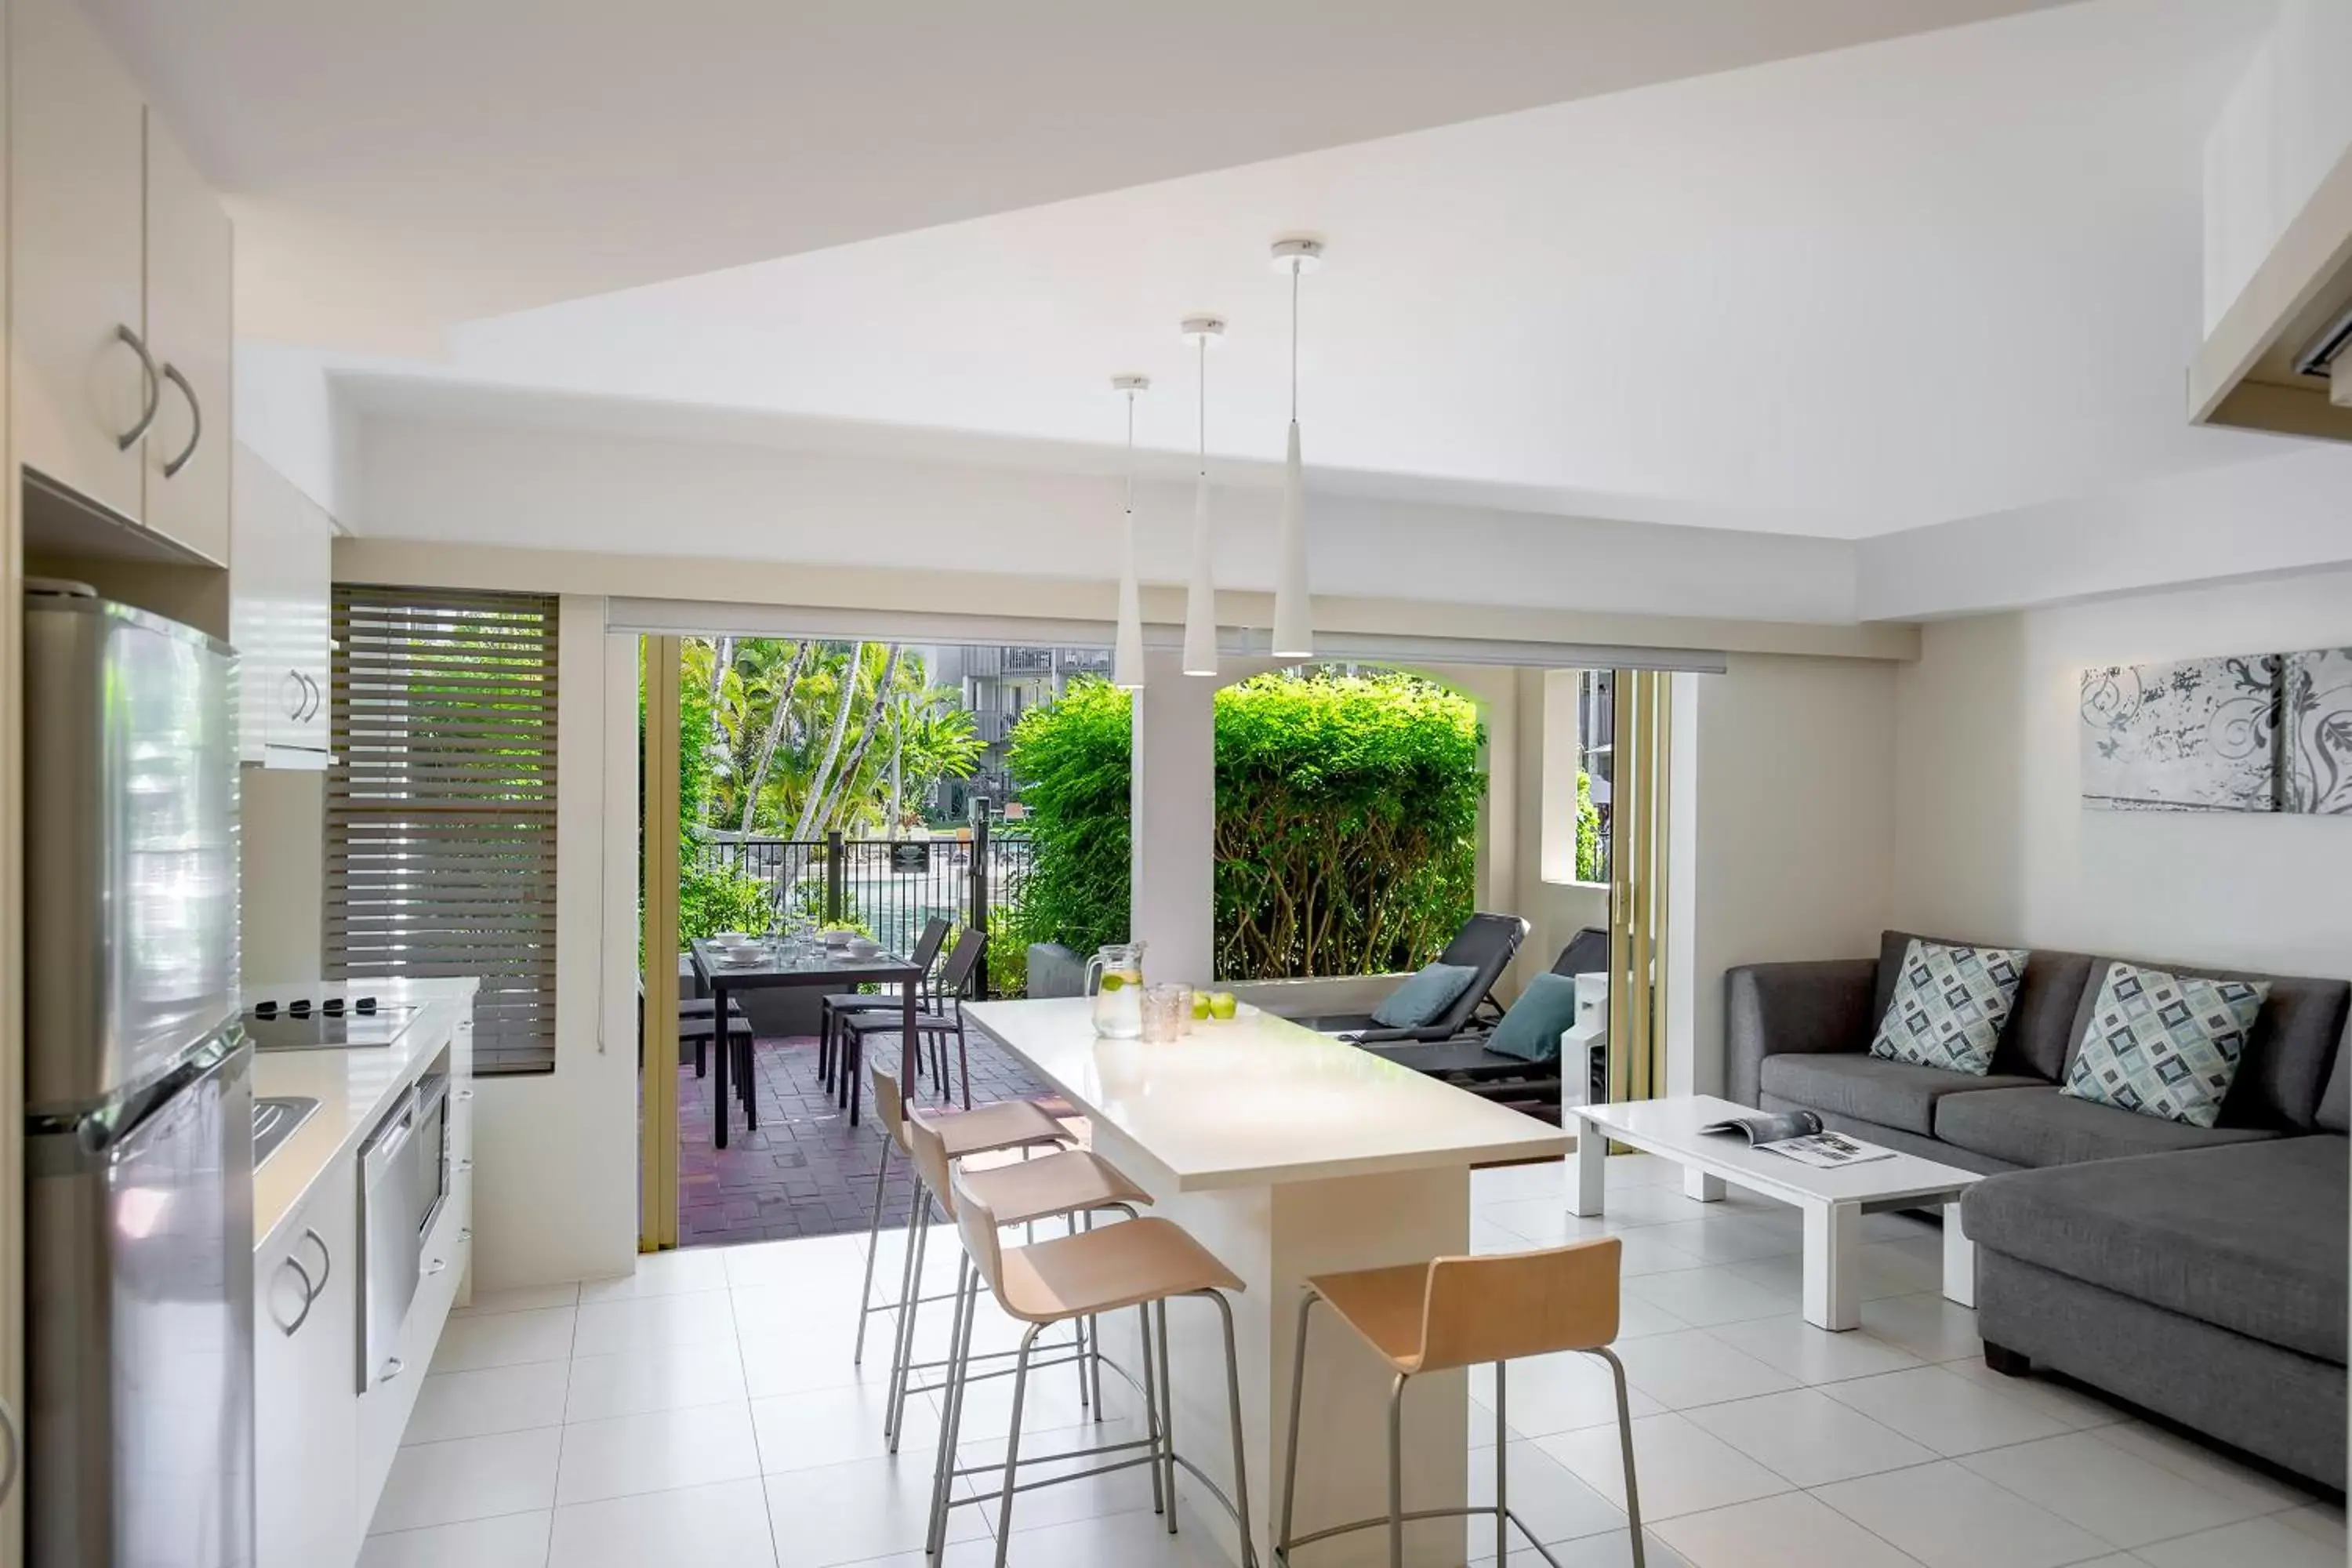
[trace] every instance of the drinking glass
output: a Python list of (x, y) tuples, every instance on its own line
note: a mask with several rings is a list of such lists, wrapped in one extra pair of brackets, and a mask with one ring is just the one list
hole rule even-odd
[(1164, 983), (1146, 985), (1143, 997), (1141, 1038), (1148, 1042), (1159, 1043), (1172, 1042), (1180, 1037), (1190, 1006), (1191, 988), (1188, 984)]

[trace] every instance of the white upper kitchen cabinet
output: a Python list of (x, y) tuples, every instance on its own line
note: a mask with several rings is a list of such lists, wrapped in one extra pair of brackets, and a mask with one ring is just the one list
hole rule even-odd
[(146, 184), (146, 337), (164, 383), (159, 414), (145, 440), (144, 521), (148, 527), (217, 563), (228, 563), (231, 533), (230, 368), (232, 347), (232, 228), (226, 212), (157, 116), (147, 119)]
[(332, 522), (328, 514), (290, 481), (241, 443), (233, 444), (233, 516), (230, 639), (240, 651), (239, 701), (240, 758), (248, 764), (322, 770), (330, 755), (328, 700)]
[(142, 438), (166, 389), (144, 340), (144, 111), (141, 94), (70, 0), (11, 0), (8, 6), (12, 276), (10, 321), (15, 367), (12, 407), (16, 460), (130, 519), (143, 511)]

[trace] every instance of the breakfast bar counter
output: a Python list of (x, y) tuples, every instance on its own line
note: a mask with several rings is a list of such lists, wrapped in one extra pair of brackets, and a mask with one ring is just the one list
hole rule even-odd
[[(1152, 1194), (1155, 1213), (1181, 1223), (1246, 1282), (1234, 1304), (1258, 1558), (1270, 1563), (1270, 1523), (1281, 1503), (1272, 1480), (1281, 1475), (1297, 1303), (1307, 1277), (1468, 1253), (1472, 1167), (1562, 1155), (1573, 1142), (1559, 1130), (1269, 1014), (1198, 1024), (1172, 1044), (1097, 1037), (1087, 998), (970, 1004), (966, 1017), (1090, 1121), (1093, 1148)], [(1318, 1336), (1308, 1361), (1297, 1520), (1301, 1531), (1386, 1510), (1387, 1370), (1345, 1335)], [(1406, 1397), (1404, 1469), (1407, 1510), (1461, 1505), (1467, 1492), (1467, 1381), (1458, 1373), (1416, 1378)], [(1177, 1444), (1230, 1490), (1230, 1464), (1220, 1436), (1226, 1422), (1218, 1335), (1212, 1313), (1171, 1310)], [(1416, 1524), (1408, 1532), (1408, 1563), (1461, 1563), (1463, 1524), (1457, 1521)], [(1373, 1531), (1314, 1547), (1316, 1568), (1386, 1562), (1385, 1534)], [(1190, 1528), (1208, 1528), (1239, 1559), (1222, 1510), (1187, 1506)], [(1123, 1359), (1135, 1349), (1105, 1322), (1106, 1351)]]

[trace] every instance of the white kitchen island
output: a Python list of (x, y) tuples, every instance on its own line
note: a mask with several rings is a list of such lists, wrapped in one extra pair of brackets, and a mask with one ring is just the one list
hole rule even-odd
[[(1303, 1281), (1310, 1276), (1468, 1252), (1472, 1166), (1563, 1155), (1572, 1141), (1558, 1130), (1268, 1014), (1200, 1025), (1178, 1043), (1098, 1038), (1086, 998), (970, 1004), (964, 1016), (1092, 1121), (1092, 1146), (1153, 1194), (1156, 1213), (1185, 1226), (1247, 1284), (1235, 1307), (1254, 1528), (1261, 1562), (1268, 1564), (1287, 1418), (1296, 1315)], [(1308, 1367), (1296, 1526), (1301, 1531), (1385, 1510), (1388, 1369), (1328, 1317), (1317, 1325)], [(1222, 1356), (1213, 1311), (1181, 1300), (1169, 1307), (1178, 1449), (1232, 1490)], [(1407, 1510), (1460, 1506), (1467, 1491), (1467, 1381), (1458, 1373), (1415, 1379), (1406, 1396), (1404, 1479)], [(1407, 1535), (1412, 1564), (1461, 1564), (1465, 1530), (1459, 1521), (1416, 1524)], [(1372, 1531), (1311, 1547), (1311, 1568), (1386, 1562), (1385, 1533)], [(1187, 1500), (1184, 1527), (1212, 1529), (1233, 1557), (1239, 1554), (1222, 1510), (1207, 1499)], [(1132, 1365), (1132, 1322), (1105, 1322), (1106, 1351)]]

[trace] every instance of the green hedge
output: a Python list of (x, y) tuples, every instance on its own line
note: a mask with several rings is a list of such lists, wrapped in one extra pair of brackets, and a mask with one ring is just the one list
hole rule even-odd
[[(1338, 676), (1269, 674), (1220, 689), (1216, 695), (1216, 978), (1233, 980), (1377, 973), (1425, 963), (1474, 908), (1477, 809), (1484, 794), (1483, 727), (1469, 699), (1427, 680), (1402, 674)], [(1129, 913), (1131, 733), (1128, 694), (1089, 682), (1025, 715), (1014, 733), (1010, 761), (1027, 806), (1035, 858), (1014, 926), (1021, 942), (1057, 941), (1083, 952), (1126, 935)]]

